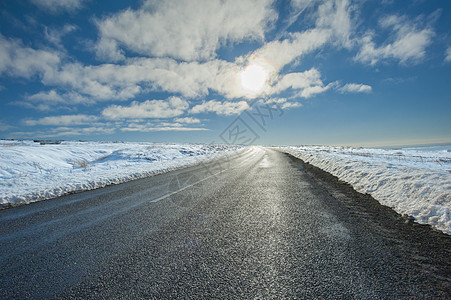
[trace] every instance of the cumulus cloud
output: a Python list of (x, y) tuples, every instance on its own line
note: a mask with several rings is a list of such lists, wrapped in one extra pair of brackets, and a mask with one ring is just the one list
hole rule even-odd
[(190, 117), (186, 117), (182, 118), (175, 118), (174, 121), (179, 123), (190, 124), (199, 124), (200, 122), (200, 120), (196, 118)]
[[(271, 62), (274, 69), (273, 72), (279, 72), (284, 66), (305, 55), (319, 49), (329, 42), (333, 42), (337, 45), (349, 47), (352, 45), (351, 38), (352, 27), (351, 14), (352, 10), (348, 0), (333, 0), (321, 2), (315, 15), (316, 22), (315, 27), (301, 32), (297, 32), (289, 33), (287, 37), (281, 40), (275, 40), (265, 44), (264, 46), (257, 50), (250, 56), (250, 60), (262, 58)], [(312, 4), (301, 1), (296, 1), (293, 5), (297, 8), (304, 8)]]
[(124, 64), (120, 65), (110, 64), (103, 64), (95, 66), (84, 66), (79, 63), (70, 63), (63, 65), (60, 69), (50, 74), (44, 74), (42, 82), (46, 85), (54, 85), (72, 89), (81, 94), (87, 95), (98, 100), (125, 100), (133, 98), (142, 91), (142, 85), (155, 91), (162, 91), (179, 94), (185, 97), (198, 97), (207, 94), (209, 88), (215, 89), (215, 79), (226, 62), (215, 60), (203, 63), (193, 62), (180, 63), (172, 59), (166, 58), (143, 58), (129, 60)]
[(336, 85), (335, 81), (334, 83), (331, 83), (326, 86), (319, 85), (313, 86), (308, 87), (296, 94), (299, 96), (305, 98), (309, 98), (317, 94), (323, 93), (331, 88)]
[(260, 59), (264, 59), (270, 61), (274, 72), (279, 72), (283, 67), (297, 58), (318, 49), (328, 41), (331, 35), (331, 29), (316, 28), (302, 32), (297, 32), (289, 34), (289, 37), (280, 41), (278, 40), (270, 42), (258, 49), (250, 56), (249, 60)]
[(24, 123), (29, 126), (43, 125), (46, 126), (60, 126), (81, 125), (90, 124), (98, 120), (98, 117), (90, 115), (80, 114), (75, 115), (70, 115), (52, 116), (46, 117), (36, 120), (25, 120)]
[(35, 101), (42, 101), (54, 103), (58, 103), (65, 102), (61, 95), (58, 94), (57, 91), (53, 90), (51, 90), (47, 92), (43, 91), (40, 92), (26, 97), (28, 100)]
[(447, 62), (451, 62), (451, 47), (448, 47), (445, 53), (445, 61)]
[(61, 28), (51, 28), (45, 27), (44, 30), (45, 38), (51, 43), (58, 47), (63, 47), (61, 44), (61, 39), (66, 35), (76, 30), (78, 28), (75, 26), (70, 24), (66, 24)]
[(71, 12), (75, 11), (81, 8), (83, 4), (84, 0), (31, 0), (31, 2), (37, 6), (39, 8), (44, 11), (52, 13), (57, 13), (66, 11)]
[(190, 111), (191, 113), (196, 114), (201, 113), (214, 112), (219, 115), (224, 115), (228, 116), (233, 115), (239, 115), (244, 111), (250, 108), (249, 104), (245, 101), (233, 102), (227, 102), (229, 101), (222, 102), (214, 100), (210, 100), (201, 104), (195, 105)]
[(301, 107), (303, 105), (302, 104), (296, 101), (290, 101), (286, 98), (271, 98), (267, 100), (260, 100), (259, 102), (263, 104), (269, 105), (273, 107), (275, 109), (283, 110), (291, 108)]
[(158, 118), (169, 118), (179, 116), (185, 112), (189, 106), (187, 101), (177, 97), (171, 97), (166, 100), (149, 100), (142, 102), (133, 101), (129, 106), (112, 105), (106, 108), (102, 112), (102, 114), (105, 118), (114, 120), (119, 119), (135, 119)]
[(432, 38), (434, 35), (434, 31), (429, 28), (425, 28), (421, 29), (404, 17), (394, 16), (390, 16), (380, 20), (380, 24), (381, 28), (391, 30), (393, 42), (379, 46), (373, 41), (375, 36), (374, 32), (369, 32), (361, 39), (361, 49), (354, 59), (357, 61), (374, 65), (381, 60), (388, 59), (394, 59), (398, 60), (402, 63), (407, 63), (409, 62), (416, 63), (425, 57), (426, 49), (432, 42)]
[(52, 128), (45, 132), (35, 132), (31, 134), (34, 136), (38, 136), (41, 138), (52, 138), (66, 136), (79, 136), (97, 134), (111, 134), (115, 132), (116, 128), (108, 126), (105, 127), (96, 125), (98, 126), (78, 127), (67, 127), (63, 126)]
[(7, 131), (14, 128), (15, 127), (8, 124), (1, 120), (0, 121), (0, 131)]
[(368, 93), (372, 91), (372, 87), (368, 85), (363, 84), (349, 83), (347, 85), (346, 83), (343, 87), (339, 88), (339, 91), (342, 93), (348, 93), (346, 92), (355, 93)]
[(313, 68), (304, 72), (293, 73), (289, 73), (283, 76), (274, 87), (274, 92), (280, 92), (290, 88), (293, 89), (305, 89), (314, 86), (323, 86), (323, 83), (321, 79), (321, 74), (317, 69)]
[(256, 40), (263, 40), (265, 31), (278, 16), (272, 8), (272, 0), (229, 0), (225, 1), (217, 0), (189, 1), (180, 0), (162, 1), (147, 0), (140, 9), (136, 10), (129, 9), (98, 21), (98, 26), (100, 38), (97, 45), (98, 57), (115, 60), (122, 58), (121, 49), (123, 48), (136, 53), (156, 57), (170, 57), (187, 61), (208, 59), (215, 56), (215, 51), (222, 45), (238, 42), (247, 39)]
[(316, 26), (319, 28), (330, 28), (332, 37), (334, 42), (339, 45), (349, 48), (352, 46), (351, 34), (353, 29), (353, 26), (351, 18), (353, 7), (348, 0), (333, 0), (331, 1), (326, 1), (319, 6), (317, 15), (316, 20)]
[(58, 108), (67, 103), (65, 99), (54, 90), (47, 91), (49, 92), (44, 91), (36, 93), (37, 94), (29, 95), (25, 96), (25, 101), (16, 101), (10, 103), (13, 104), (28, 108), (35, 109), (41, 111), (47, 111)]
[(205, 131), (209, 129), (198, 127), (186, 127), (179, 123), (169, 123), (167, 122), (156, 124), (148, 122), (146, 123), (131, 123), (124, 126), (120, 128), (121, 131), (126, 132), (144, 132), (167, 131)]
[(30, 78), (36, 75), (45, 75), (50, 76), (57, 68), (61, 61), (60, 56), (57, 52), (55, 52), (44, 50), (36, 50), (28, 47), (24, 47), (19, 40), (9, 39), (0, 34), (0, 75), (5, 73), (11, 76), (17, 77)]
[(294, 91), (296, 96), (305, 98), (309, 98), (317, 94), (323, 93), (328, 90), (332, 87), (336, 85), (336, 82), (330, 83), (328, 85), (324, 85), (323, 81), (321, 79), (321, 74), (317, 69), (313, 68), (304, 72), (290, 73), (282, 76), (272, 90), (272, 94), (278, 94), (286, 90), (290, 89)]

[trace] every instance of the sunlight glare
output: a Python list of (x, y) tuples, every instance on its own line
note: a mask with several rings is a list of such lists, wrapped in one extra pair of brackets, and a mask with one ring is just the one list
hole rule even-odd
[(267, 83), (269, 73), (263, 66), (256, 64), (251, 64), (246, 67), (240, 74), (240, 78), (241, 86), (246, 90), (252, 93), (259, 93), (263, 91)]

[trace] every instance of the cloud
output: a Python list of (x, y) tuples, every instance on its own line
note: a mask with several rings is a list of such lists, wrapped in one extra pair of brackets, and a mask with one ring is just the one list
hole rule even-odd
[(195, 105), (189, 112), (194, 114), (203, 113), (214, 112), (219, 115), (224, 115), (228, 116), (233, 115), (239, 115), (244, 111), (250, 108), (249, 104), (245, 101), (233, 102), (222, 102), (214, 100), (210, 100), (201, 104)]
[(336, 85), (335, 81), (334, 83), (331, 83), (326, 86), (317, 85), (315, 86), (308, 87), (304, 89), (300, 92), (297, 95), (304, 98), (309, 98), (317, 94), (323, 93), (324, 92), (328, 90), (332, 87)]
[(295, 91), (296, 96), (305, 98), (309, 98), (317, 94), (322, 93), (326, 91), (332, 87), (336, 85), (336, 83), (331, 83), (325, 86), (321, 79), (321, 74), (317, 69), (313, 68), (303, 72), (293, 73), (289, 73), (281, 77), (281, 78), (273, 88), (272, 91), (273, 94), (278, 94), (286, 90), (291, 89)]
[(329, 28), (333, 31), (331, 33), (336, 43), (347, 48), (351, 47), (353, 43), (351, 39), (351, 35), (353, 28), (351, 17), (352, 10), (354, 9), (352, 5), (350, 5), (348, 0), (333, 0), (331, 1), (326, 1), (318, 7), (318, 11), (316, 19), (316, 26), (319, 28)]
[(68, 24), (66, 24), (61, 28), (55, 29), (57, 28), (51, 28), (45, 27), (44, 29), (44, 33), (45, 37), (48, 41), (56, 46), (61, 48), (63, 47), (61, 44), (61, 39), (66, 35), (76, 30), (77, 28), (76, 26)]
[(126, 132), (145, 132), (166, 131), (206, 131), (210, 129), (195, 127), (185, 127), (179, 123), (166, 123), (154, 124), (147, 122), (149, 123), (130, 123), (125, 126), (120, 128), (121, 131)]
[(286, 98), (271, 98), (267, 100), (260, 100), (259, 102), (263, 104), (271, 105), (274, 109), (278, 109), (283, 110), (291, 108), (301, 107), (302, 105), (301, 103), (293, 101), (288, 101), (288, 99)]
[(55, 103), (64, 103), (65, 101), (55, 90), (51, 90), (47, 92), (43, 91), (26, 97), (28, 100), (35, 101), (41, 101)]
[(80, 114), (76, 115), (70, 115), (52, 116), (46, 117), (36, 120), (24, 120), (25, 125), (32, 126), (40, 125), (49, 126), (68, 126), (79, 125), (90, 124), (98, 120), (98, 117), (90, 115)]
[(426, 49), (432, 42), (432, 38), (434, 35), (434, 31), (429, 28), (420, 29), (414, 24), (408, 21), (405, 17), (390, 16), (380, 20), (380, 27), (391, 30), (392, 34), (391, 38), (394, 40), (390, 43), (386, 43), (378, 47), (373, 40), (376, 34), (369, 32), (360, 40), (361, 48), (354, 60), (373, 65), (384, 59), (394, 59), (398, 60), (402, 63), (416, 63), (420, 61), (425, 57)]
[(349, 83), (347, 84), (346, 84), (342, 87), (338, 89), (341, 93), (348, 93), (346, 92), (355, 93), (368, 93), (372, 91), (372, 87), (368, 85), (363, 84)]
[(174, 121), (179, 123), (190, 124), (199, 124), (200, 122), (200, 120), (196, 118), (190, 117), (186, 117), (182, 118), (175, 118)]
[(7, 124), (3, 121), (0, 120), (0, 131), (7, 131), (14, 128), (14, 126)]
[(290, 88), (293, 89), (305, 89), (314, 86), (323, 86), (323, 82), (321, 80), (321, 74), (317, 69), (313, 68), (304, 72), (293, 73), (289, 73), (283, 76), (273, 88), (274, 92), (280, 92)]
[(93, 104), (95, 101), (79, 94), (75, 92), (68, 92), (61, 94), (53, 89), (49, 91), (42, 91), (38, 93), (32, 95), (28, 95), (24, 96), (25, 100), (21, 101), (14, 101), (9, 104), (18, 105), (27, 108), (43, 111), (61, 110), (62, 109), (71, 110), (75, 109), (75, 105), (81, 104), (86, 105)]
[(63, 127), (56, 127), (49, 130), (45, 132), (35, 132), (29, 135), (36, 136), (43, 138), (49, 138), (67, 136), (79, 136), (97, 134), (111, 134), (115, 132), (117, 128), (111, 127), (94, 126), (84, 127), (67, 127), (61, 126)]
[(316, 28), (301, 32), (290, 33), (287, 38), (280, 41), (276, 40), (268, 43), (250, 55), (249, 60), (262, 59), (270, 61), (274, 69), (273, 72), (279, 72), (283, 67), (297, 58), (313, 51), (324, 45), (331, 37), (331, 30), (329, 29)]
[(290, 3), (291, 6), (295, 9), (299, 10), (303, 10), (307, 7), (312, 4), (312, 0), (291, 0)]
[(302, 104), (298, 102), (286, 102), (281, 105), (281, 109), (284, 110), (291, 108), (295, 108), (303, 106), (302, 105)]
[(53, 13), (58, 13), (66, 11), (68, 12), (72, 12), (77, 10), (81, 8), (83, 4), (84, 0), (31, 0), (31, 2), (37, 6), (37, 7), (43, 11)]
[(45, 50), (36, 50), (28, 47), (24, 47), (19, 40), (8, 39), (0, 34), (0, 75), (4, 73), (14, 77), (30, 78), (35, 75), (46, 75), (48, 76), (56, 70), (61, 61), (59, 53)]
[[(321, 2), (316, 13), (313, 17), (316, 21), (315, 27), (301, 32), (295, 32), (287, 34), (287, 37), (281, 40), (271, 41), (255, 51), (250, 55), (249, 60), (260, 59), (264, 59), (271, 62), (274, 69), (273, 72), (279, 72), (283, 67), (297, 59), (322, 47), (329, 42), (333, 42), (337, 45), (348, 47), (352, 47), (351, 36), (352, 29), (351, 13), (352, 9), (347, 0), (334, 0)], [(297, 1), (291, 5), (303, 9), (311, 4), (304, 1)]]
[(149, 100), (142, 102), (133, 101), (130, 106), (126, 106), (112, 105), (106, 108), (102, 112), (102, 114), (105, 118), (114, 120), (119, 119), (134, 119), (157, 118), (169, 118), (178, 116), (184, 113), (189, 106), (187, 101), (177, 97), (171, 97), (166, 100)]
[(129, 9), (101, 20), (97, 23), (100, 38), (97, 45), (97, 53), (100, 58), (109, 59), (114, 61), (122, 58), (121, 52), (122, 48), (138, 54), (154, 57), (170, 57), (187, 61), (211, 59), (215, 56), (215, 51), (222, 45), (231, 44), (245, 40), (263, 40), (265, 32), (278, 15), (273, 9), (271, 0), (229, 0), (225, 1), (215, 0), (191, 1), (178, 0), (166, 1), (153, 1), (149, 0), (138, 10)]
[(151, 59), (142, 58), (140, 59), (130, 59), (124, 65), (104, 64), (93, 66), (84, 66), (79, 63), (69, 63), (64, 65), (58, 70), (43, 77), (42, 82), (46, 85), (63, 87), (73, 89), (78, 93), (86, 95), (98, 100), (125, 100), (133, 98), (143, 91), (143, 87), (156, 91), (162, 91), (179, 94), (185, 97), (198, 97), (207, 94), (209, 88), (214, 88), (214, 81), (223, 65), (228, 63), (216, 60), (204, 63), (192, 62), (182, 63), (166, 58)]
[(451, 46), (449, 47), (448, 47), (445, 53), (445, 61), (447, 62), (451, 62)]

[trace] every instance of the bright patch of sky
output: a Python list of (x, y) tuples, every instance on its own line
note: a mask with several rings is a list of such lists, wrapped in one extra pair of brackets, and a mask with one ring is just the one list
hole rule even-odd
[[(128, 1), (57, 0), (8, 0), (0, 2), (0, 137), (19, 139), (37, 138), (174, 142), (288, 144), (334, 144), (377, 145), (451, 141), (451, 30), (451, 1), (403, 1), (299, 0), (293, 1), (249, 0), (160, 1), (152, 0)], [(248, 136), (238, 138), (236, 134), (243, 133)]]

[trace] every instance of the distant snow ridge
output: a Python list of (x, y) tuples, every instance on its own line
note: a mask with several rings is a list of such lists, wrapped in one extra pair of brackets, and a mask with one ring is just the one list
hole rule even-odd
[(44, 145), (30, 141), (10, 141), (0, 140), (0, 205), (15, 204), (23, 204), (56, 197), (75, 191), (88, 190), (103, 187), (110, 184), (116, 184), (151, 175), (165, 172), (179, 168), (214, 159), (240, 151), (243, 147), (238, 146), (195, 144), (166, 144), (144, 143), (112, 143), (90, 142), (63, 142), (59, 144), (48, 144)]
[(401, 214), (407, 214), (414, 217), (417, 222), (431, 225), (447, 234), (451, 234), (451, 147), (408, 148), (395, 150), (385, 149), (338, 147), (316, 146), (298, 146), (296, 147), (279, 147), (283, 150), (336, 176), (341, 180), (351, 184), (358, 192), (370, 194), (382, 204), (391, 207)]

